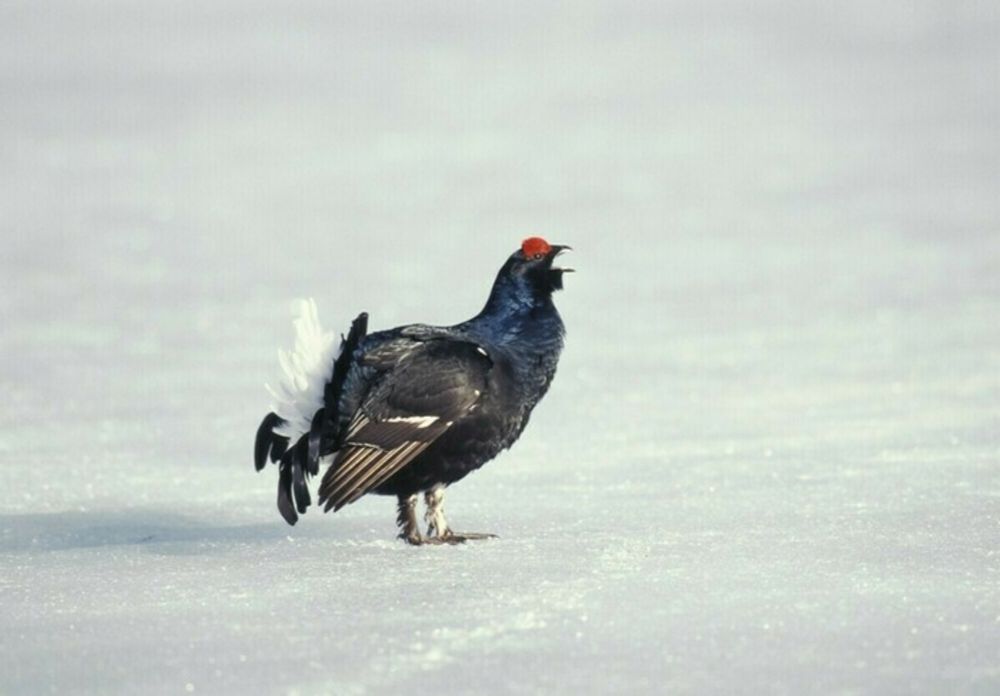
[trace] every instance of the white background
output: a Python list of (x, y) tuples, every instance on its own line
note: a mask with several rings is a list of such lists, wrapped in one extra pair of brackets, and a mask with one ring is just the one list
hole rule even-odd
[[(1000, 688), (1000, 15), (994, 2), (524, 3), (5, 2), (0, 11), (0, 692), (7, 693), (576, 693), (996, 693)], [(290, 344), (289, 301), (315, 295), (323, 322), (342, 330), (364, 309), (376, 330), (408, 322), (455, 323), (479, 311), (497, 269), (525, 235), (575, 246), (566, 291), (557, 298), (570, 334), (555, 385), (515, 448), (450, 490), (447, 510), (457, 530), (498, 532), (500, 539), (453, 548), (410, 548), (394, 539), (394, 500), (372, 496), (331, 517), (312, 510), (292, 529), (275, 511), (276, 471), (252, 472), (253, 431), (270, 404), (262, 384), (277, 375), (276, 347)]]

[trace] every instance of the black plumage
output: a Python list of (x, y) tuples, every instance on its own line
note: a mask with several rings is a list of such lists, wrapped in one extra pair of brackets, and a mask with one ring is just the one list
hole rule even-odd
[[(489, 461), (516, 441), (553, 379), (564, 339), (564, 326), (552, 300), (552, 293), (561, 288), (564, 269), (553, 267), (553, 260), (565, 248), (531, 237), (507, 261), (498, 273), (484, 310), (470, 320), (447, 328), (415, 324), (367, 335), (367, 314), (360, 315), (354, 322), (329, 373), (321, 407), (314, 413), (309, 429), (291, 447), (288, 438), (273, 431), (286, 422), (273, 412), (267, 415), (257, 431), (254, 466), (260, 471), (269, 457), (279, 465), (278, 508), (285, 520), (292, 525), (311, 503), (306, 477), (318, 474), (320, 457), (334, 455), (317, 493), (324, 510), (337, 510), (368, 493), (398, 496), (401, 536), (411, 543), (453, 542), (486, 536), (455, 533), (446, 526), (441, 505), (443, 489)], [(430, 537), (423, 537), (417, 526), (415, 507), (419, 493), (425, 493)]]

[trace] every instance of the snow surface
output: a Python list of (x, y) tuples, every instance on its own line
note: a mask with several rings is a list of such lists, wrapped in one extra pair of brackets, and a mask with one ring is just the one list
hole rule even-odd
[[(0, 390), (0, 693), (743, 693), (1000, 693), (1000, 162), (1000, 14), (993, 2), (479, 3), (12, 2), (0, 4)], [(346, 330), (357, 311), (370, 311), (374, 329), (411, 321), (451, 324), (479, 310), (496, 269), (525, 235), (573, 245), (576, 273), (558, 298), (570, 335), (557, 380), (516, 448), (449, 491), (448, 512), (456, 529), (499, 533), (500, 539), (453, 548), (410, 548), (395, 540), (393, 500), (371, 497), (331, 517), (312, 511), (293, 529), (275, 511), (276, 471), (252, 472), (252, 435), (270, 400), (262, 385), (277, 376), (276, 349), (291, 343), (290, 299), (315, 295), (324, 325)]]

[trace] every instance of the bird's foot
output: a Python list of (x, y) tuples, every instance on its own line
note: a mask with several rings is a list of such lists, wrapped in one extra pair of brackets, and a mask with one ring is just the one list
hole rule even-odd
[(442, 535), (434, 538), (441, 539), (442, 543), (457, 544), (464, 543), (468, 541), (491, 539), (498, 538), (497, 534), (487, 533), (465, 532), (457, 532), (449, 530)]
[(418, 533), (414, 534), (400, 534), (399, 538), (405, 541), (407, 544), (415, 546), (428, 545), (456, 545), (465, 543), (466, 541), (498, 538), (497, 535), (489, 533), (461, 533), (449, 531), (443, 535), (428, 536), (424, 536)]
[(397, 537), (403, 540), (409, 545), (418, 546), (426, 544), (429, 540), (418, 532), (414, 533), (400, 533)]

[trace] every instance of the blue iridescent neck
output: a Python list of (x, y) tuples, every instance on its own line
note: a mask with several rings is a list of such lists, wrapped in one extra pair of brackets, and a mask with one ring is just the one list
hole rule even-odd
[(528, 342), (538, 350), (550, 350), (561, 346), (564, 333), (564, 326), (552, 299), (552, 291), (531, 283), (525, 276), (512, 274), (506, 265), (497, 276), (486, 304), (478, 315), (462, 325), (463, 329), (497, 344), (506, 345)]

